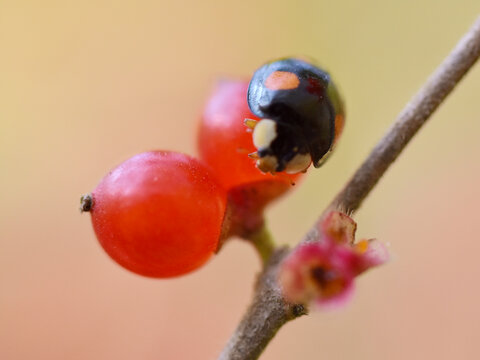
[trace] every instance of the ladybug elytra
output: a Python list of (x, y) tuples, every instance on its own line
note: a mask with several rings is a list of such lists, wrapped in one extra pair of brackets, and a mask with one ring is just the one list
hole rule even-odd
[(248, 91), (248, 104), (252, 112), (262, 120), (258, 121), (246, 119), (245, 124), (253, 130), (253, 142), (258, 151), (249, 155), (256, 160), (257, 167), (262, 171), (273, 173), (283, 171), (290, 173), (305, 172), (312, 162), (315, 167), (319, 167), (326, 159), (333, 149), (343, 129), (345, 119), (343, 102), (328, 73), (306, 61), (294, 58), (285, 58), (265, 64), (255, 72), (251, 80)]

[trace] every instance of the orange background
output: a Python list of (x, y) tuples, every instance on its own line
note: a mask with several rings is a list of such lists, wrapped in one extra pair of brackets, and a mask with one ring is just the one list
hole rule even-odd
[[(90, 191), (107, 171), (126, 158), (144, 150), (169, 149), (195, 154), (195, 131), (199, 112), (216, 78), (248, 76), (266, 60), (293, 54), (305, 54), (319, 60), (332, 74), (346, 98), (348, 123), (335, 153), (323, 168), (310, 172), (307, 180), (289, 196), (273, 207), (267, 216), (278, 242), (295, 244), (393, 121), (394, 117), (480, 13), (479, 0), (445, 1), (249, 1), (56, 1), (0, 0), (0, 359), (215, 359), (235, 327), (251, 296), (253, 279), (261, 267), (254, 251), (242, 241), (231, 241), (217, 257), (199, 271), (175, 280), (152, 280), (133, 275), (113, 263), (100, 248), (92, 231), (88, 215), (79, 215), (77, 207), (80, 194)], [(394, 259), (387, 265), (358, 279), (355, 299), (342, 311), (312, 314), (283, 327), (261, 359), (478, 359), (480, 326), (480, 240), (478, 235), (480, 190), (480, 141), (480, 66), (476, 67), (416, 138), (370, 196), (357, 216), (360, 236), (376, 237), (388, 242)]]

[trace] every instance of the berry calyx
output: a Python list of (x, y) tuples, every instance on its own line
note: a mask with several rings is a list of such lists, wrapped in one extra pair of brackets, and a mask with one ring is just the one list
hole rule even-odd
[(261, 172), (256, 166), (256, 160), (248, 156), (256, 151), (252, 137), (252, 131), (248, 129), (248, 123), (260, 119), (251, 113), (247, 103), (247, 92), (249, 83), (245, 81), (223, 81), (218, 84), (208, 101), (201, 118), (198, 136), (198, 146), (200, 158), (214, 170), (222, 185), (228, 192), (229, 202), (232, 208), (232, 225), (230, 234), (239, 235), (258, 230), (263, 223), (263, 209), (272, 201), (287, 192), (298, 181), (300, 174), (293, 175), (280, 172), (274, 175)]
[(165, 151), (155, 151), (139, 154), (125, 161), (104, 177), (92, 193), (92, 202), (90, 210), (94, 229), (98, 239), (104, 249), (117, 263), (138, 274), (151, 277), (164, 278), (172, 277), (188, 273), (202, 266), (217, 249), (221, 236), (226, 207), (226, 192), (209, 170), (199, 161), (184, 154)]

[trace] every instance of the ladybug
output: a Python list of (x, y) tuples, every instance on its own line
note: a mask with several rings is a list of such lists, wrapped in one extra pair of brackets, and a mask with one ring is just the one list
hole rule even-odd
[(253, 142), (258, 151), (248, 155), (255, 160), (257, 167), (263, 172), (273, 173), (284, 171), (288, 173), (306, 172), (311, 163), (317, 168), (327, 159), (334, 147), (343, 129), (345, 119), (343, 102), (337, 90), (328, 73), (309, 62), (295, 58), (284, 58), (264, 65), (255, 72), (250, 82), (247, 97), (248, 105), (253, 114), (259, 117), (259, 121), (246, 119), (245, 124), (253, 130)]

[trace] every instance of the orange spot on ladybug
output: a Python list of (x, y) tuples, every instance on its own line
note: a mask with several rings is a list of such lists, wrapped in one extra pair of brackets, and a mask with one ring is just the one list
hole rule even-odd
[(300, 85), (300, 81), (296, 74), (291, 72), (281, 71), (276, 71), (271, 73), (265, 81), (265, 85), (268, 89), (273, 90), (286, 90), (295, 89)]
[(343, 131), (345, 120), (344, 116), (341, 114), (337, 114), (335, 118), (335, 136), (333, 141), (333, 145), (335, 145), (337, 142), (340, 136)]
[(324, 96), (324, 89), (321, 83), (318, 79), (312, 78), (308, 78), (307, 80), (309, 84), (306, 88), (307, 91), (312, 94), (316, 96), (320, 101)]

